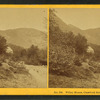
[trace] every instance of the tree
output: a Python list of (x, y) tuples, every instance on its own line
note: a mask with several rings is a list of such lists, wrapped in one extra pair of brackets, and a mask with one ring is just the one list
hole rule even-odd
[(5, 38), (1, 36), (0, 37), (0, 54), (2, 54), (6, 52), (7, 47), (7, 43), (5, 42), (7, 42)]
[(74, 47), (77, 54), (81, 55), (85, 54), (88, 46), (87, 41), (87, 39), (83, 36), (79, 34), (75, 37), (75, 41), (74, 44), (75, 42)]
[(45, 49), (41, 49), (43, 50), (39, 50), (38, 57), (39, 57), (39, 61), (41, 65), (47, 65), (47, 50)]
[(39, 58), (38, 53), (39, 55), (39, 50), (37, 46), (32, 45), (27, 51), (27, 56), (28, 60), (27, 63), (30, 64), (35, 64), (35, 65), (39, 64)]

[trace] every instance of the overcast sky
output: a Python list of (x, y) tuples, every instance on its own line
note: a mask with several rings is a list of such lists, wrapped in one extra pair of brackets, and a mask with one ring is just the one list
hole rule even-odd
[(46, 22), (45, 18), (47, 18), (47, 9), (43, 8), (0, 8), (0, 30), (3, 30), (17, 28), (34, 28), (42, 31), (46, 31), (47, 30), (46, 27)]
[(56, 14), (67, 24), (72, 24), (82, 29), (95, 28), (100, 28), (100, 9), (98, 8), (57, 8), (55, 9), (57, 13)]

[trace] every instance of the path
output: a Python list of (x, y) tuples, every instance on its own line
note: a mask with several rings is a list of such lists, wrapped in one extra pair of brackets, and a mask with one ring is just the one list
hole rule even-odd
[(47, 86), (47, 67), (45, 66), (38, 66), (30, 65), (26, 65), (26, 69), (28, 69), (30, 74), (31, 74), (33, 78), (35, 78), (37, 84), (37, 88), (46, 88)]

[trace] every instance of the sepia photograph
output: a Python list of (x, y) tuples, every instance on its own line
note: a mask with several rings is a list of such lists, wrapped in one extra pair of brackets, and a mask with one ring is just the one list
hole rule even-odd
[(47, 86), (47, 20), (47, 9), (45, 8), (0, 8), (0, 88), (46, 88)]
[(50, 8), (49, 11), (49, 56), (49, 87), (52, 88), (100, 88), (100, 8)]

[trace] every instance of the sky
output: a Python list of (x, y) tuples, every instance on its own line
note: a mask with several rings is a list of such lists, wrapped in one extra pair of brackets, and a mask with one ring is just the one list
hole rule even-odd
[(33, 28), (43, 31), (47, 31), (46, 24), (46, 20), (45, 20), (47, 17), (47, 9), (43, 8), (0, 8), (0, 30), (12, 29), (17, 28)]
[(75, 25), (75, 26), (80, 28), (84, 30), (86, 29), (95, 28), (100, 28), (100, 8), (56, 8), (55, 10), (57, 15), (67, 24), (70, 24)]

